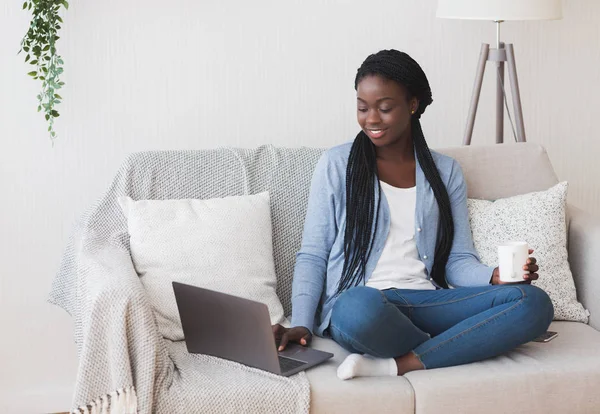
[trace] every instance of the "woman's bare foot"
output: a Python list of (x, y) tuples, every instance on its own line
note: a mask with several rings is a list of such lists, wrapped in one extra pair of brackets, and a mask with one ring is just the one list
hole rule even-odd
[(398, 372), (398, 375), (403, 375), (411, 371), (420, 370), (425, 369), (423, 365), (416, 355), (412, 351), (400, 357), (395, 358), (396, 363)]

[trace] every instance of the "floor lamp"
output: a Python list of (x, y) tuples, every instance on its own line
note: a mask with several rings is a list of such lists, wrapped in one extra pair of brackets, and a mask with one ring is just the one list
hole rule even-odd
[(438, 0), (437, 17), (444, 18), (480, 20), (489, 20), (495, 22), (497, 35), (496, 48), (490, 48), (489, 44), (482, 43), (464, 138), (463, 145), (470, 145), (485, 68), (488, 61), (493, 62), (497, 72), (496, 101), (496, 143), (504, 143), (504, 124), (505, 84), (505, 61), (508, 67), (508, 73), (512, 92), (513, 108), (515, 116), (517, 141), (524, 143), (526, 139), (515, 60), (513, 44), (505, 44), (500, 41), (500, 27), (502, 22), (509, 20), (553, 20), (562, 18), (561, 0)]

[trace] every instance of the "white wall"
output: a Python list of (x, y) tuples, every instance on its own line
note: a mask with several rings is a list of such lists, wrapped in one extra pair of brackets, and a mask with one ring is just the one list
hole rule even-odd
[[(330, 146), (351, 139), (357, 133), (353, 80), (357, 68), (368, 54), (387, 47), (406, 51), (422, 64), (431, 82), (435, 102), (422, 119), (431, 147), (460, 145), (481, 41), (495, 42), (493, 23), (435, 19), (435, 0), (307, 1), (197, 1), (115, 0), (71, 1), (59, 47), (65, 61), (63, 101), (56, 127), (59, 137), (53, 148), (45, 135), (44, 119), (35, 111), (38, 85), (25, 75), (30, 70), (15, 53), (29, 20), (16, 0), (2, 0), (0, 7), (0, 127), (3, 137), (0, 149), (0, 261), (3, 267), (0, 282), (0, 412), (36, 412), (68, 409), (77, 364), (68, 314), (44, 302), (74, 219), (103, 192), (122, 159), (128, 152), (151, 149), (197, 149), (226, 145), (252, 147), (266, 143), (284, 146)], [(503, 40), (515, 43), (528, 140), (545, 144), (560, 178), (571, 182), (570, 201), (586, 209), (600, 214), (600, 167), (596, 159), (600, 149), (597, 128), (600, 88), (600, 2), (593, 0), (565, 0), (563, 21), (504, 23)], [(493, 143), (494, 91), (492, 71), (487, 71), (473, 144)]]

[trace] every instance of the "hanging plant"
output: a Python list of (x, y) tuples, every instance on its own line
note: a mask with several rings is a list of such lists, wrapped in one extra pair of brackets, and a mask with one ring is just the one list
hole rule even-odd
[(63, 72), (63, 60), (56, 52), (56, 43), (59, 39), (58, 32), (63, 21), (59, 14), (61, 6), (68, 10), (69, 5), (66, 0), (28, 0), (23, 3), (23, 9), (32, 11), (32, 18), (29, 29), (21, 42), (19, 53), (26, 52), (25, 61), (34, 66), (35, 70), (28, 73), (33, 79), (42, 81), (42, 88), (37, 97), (39, 103), (37, 108), (38, 112), (43, 112), (48, 123), (48, 130), (51, 140), (55, 140), (54, 122), (55, 118), (59, 117), (59, 113), (56, 109), (56, 105), (60, 104), (62, 99), (56, 91), (65, 84), (58, 78)]

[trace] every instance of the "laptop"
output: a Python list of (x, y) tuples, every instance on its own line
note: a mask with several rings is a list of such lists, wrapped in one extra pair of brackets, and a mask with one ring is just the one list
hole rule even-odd
[(331, 358), (333, 354), (295, 344), (289, 343), (284, 351), (278, 352), (271, 325), (267, 306), (262, 303), (194, 286), (173, 282), (173, 286), (188, 352), (209, 355), (230, 360), (279, 375), (289, 376), (319, 364)]

